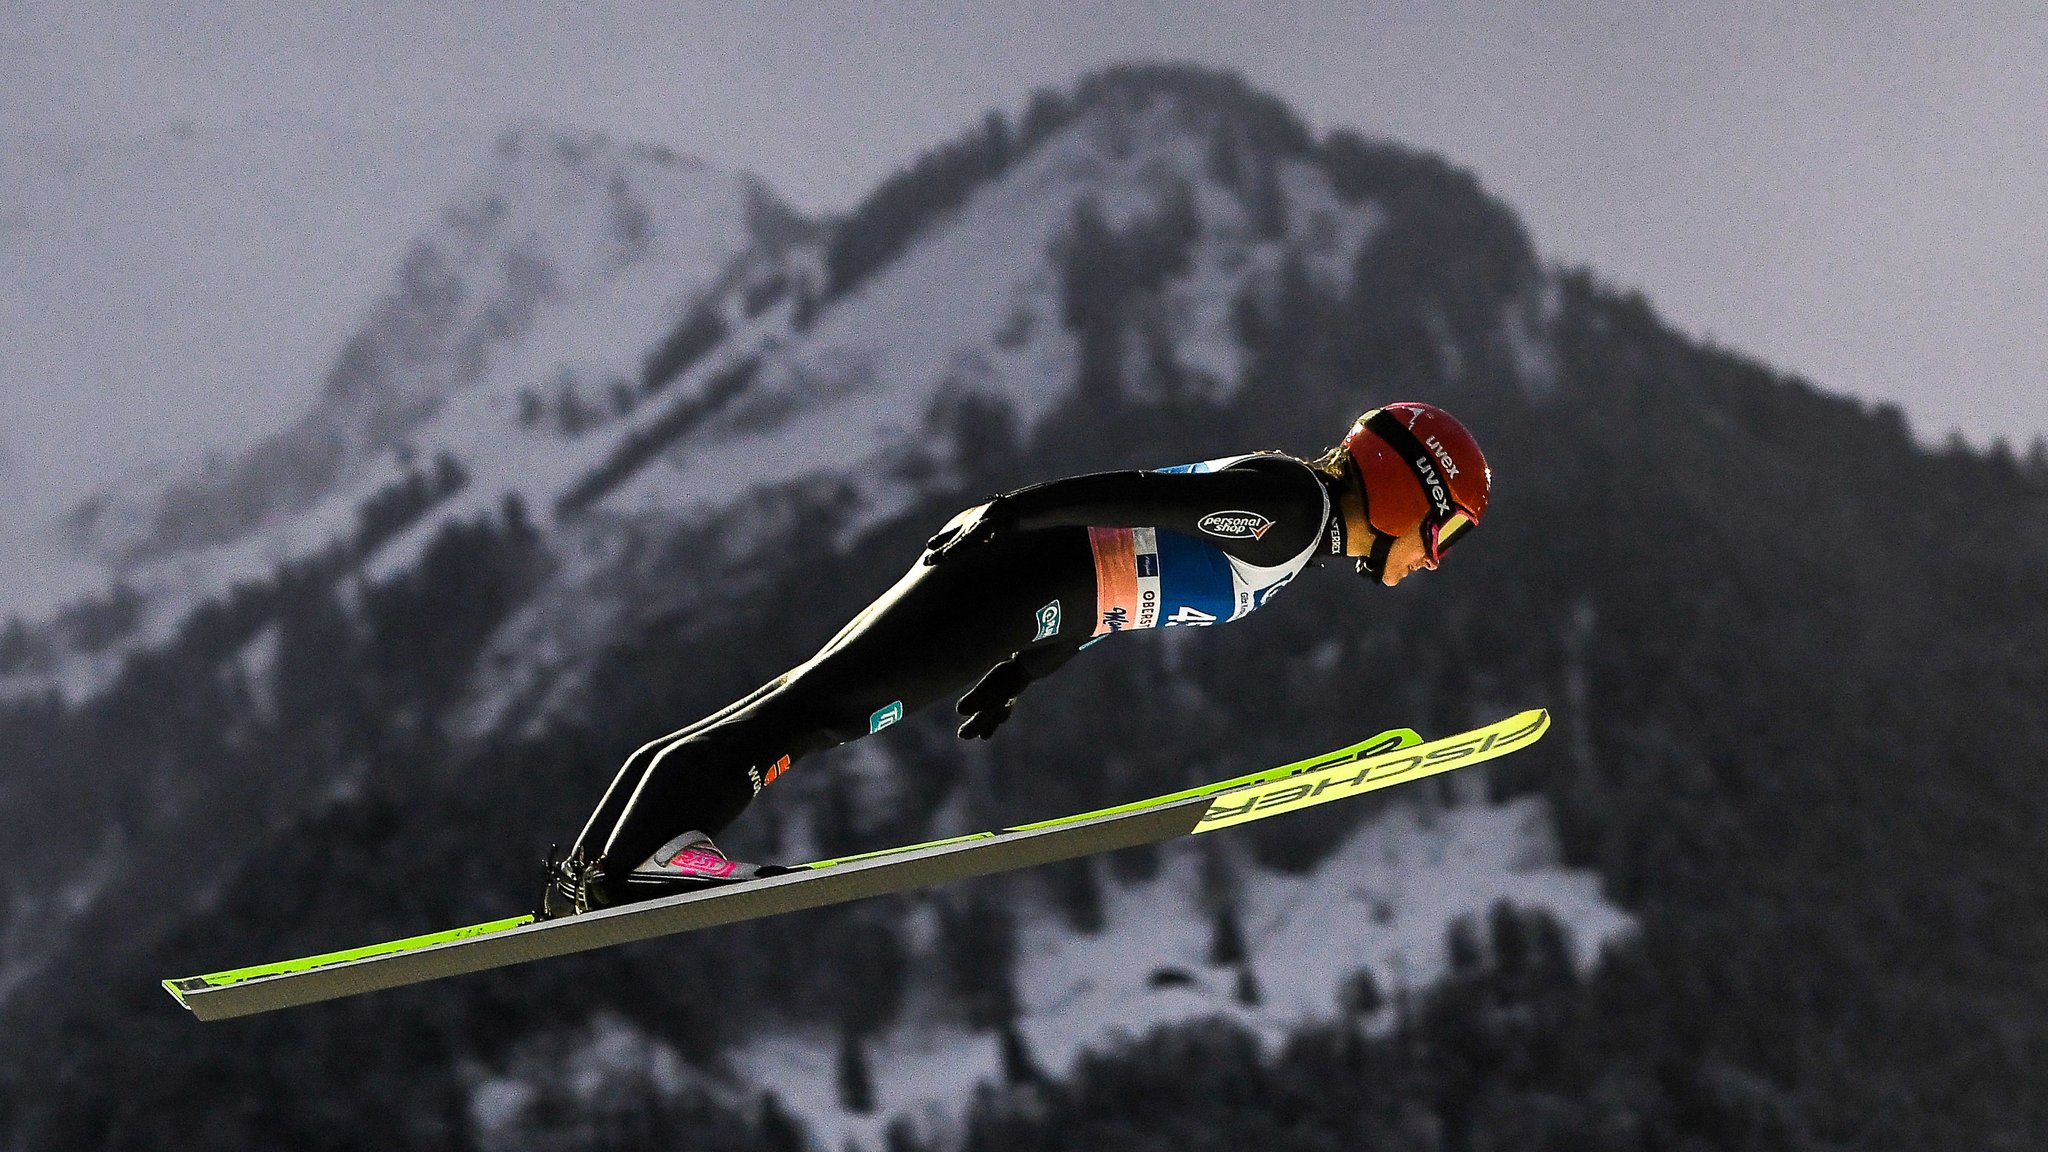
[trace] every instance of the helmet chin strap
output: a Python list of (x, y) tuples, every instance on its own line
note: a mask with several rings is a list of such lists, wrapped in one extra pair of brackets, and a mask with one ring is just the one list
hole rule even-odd
[(1355, 516), (1339, 502), (1332, 514), (1342, 524), (1343, 540), (1340, 546), (1347, 554), (1350, 539), (1362, 530), (1372, 541), (1366, 556), (1355, 559), (1355, 570), (1359, 576), (1379, 582), (1395, 539), (1380, 531), (1370, 521), (1370, 495), (1354, 467), (1347, 467), (1345, 476), (1357, 498), (1357, 510)]
[(1376, 529), (1370, 529), (1373, 540), (1367, 556), (1357, 559), (1355, 565), (1356, 574), (1377, 582), (1382, 579), (1394, 539)]

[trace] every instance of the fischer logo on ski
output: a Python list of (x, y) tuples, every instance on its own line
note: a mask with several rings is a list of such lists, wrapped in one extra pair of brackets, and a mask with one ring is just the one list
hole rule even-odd
[(1537, 740), (1548, 727), (1548, 715), (1535, 711), (1461, 736), (1346, 762), (1338, 762), (1289, 779), (1230, 791), (1216, 798), (1199, 823), (1198, 831), (1207, 831), (1396, 784), (1509, 753)]

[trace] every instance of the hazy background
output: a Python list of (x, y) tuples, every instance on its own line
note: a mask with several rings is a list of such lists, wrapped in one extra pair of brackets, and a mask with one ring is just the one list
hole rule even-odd
[(305, 405), (330, 350), (398, 251), (506, 124), (539, 120), (665, 144), (761, 175), (805, 211), (843, 210), (904, 157), (954, 132), (999, 95), (1060, 83), (1104, 61), (1165, 56), (1237, 67), (1323, 128), (1346, 124), (1436, 150), (1473, 170), (1522, 214), (1545, 253), (1642, 289), (1677, 324), (1836, 389), (1902, 403), (1920, 435), (2026, 440), (2048, 428), (2048, 164), (2048, 24), (2034, 3), (1887, 5), (1704, 2), (1675, 9), (1581, 3), (1237, 4), (1022, 3), (825, 2), (796, 6), (605, 3), (577, 8), (500, 0), (416, 4), (54, 3), (0, 0), (0, 483), (11, 493), (0, 535), (147, 458), (245, 442)]

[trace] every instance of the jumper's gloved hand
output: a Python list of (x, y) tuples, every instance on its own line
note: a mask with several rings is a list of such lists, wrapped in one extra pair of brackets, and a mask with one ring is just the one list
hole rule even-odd
[(957, 702), (956, 711), (967, 718), (957, 731), (961, 739), (989, 739), (997, 727), (1008, 718), (1022, 692), (1032, 681), (1030, 674), (1012, 658), (997, 664)]
[(962, 513), (943, 530), (928, 539), (922, 562), (926, 565), (934, 565), (959, 549), (985, 543), (1000, 531), (1008, 527), (1009, 514), (1002, 497), (996, 497), (978, 507)]

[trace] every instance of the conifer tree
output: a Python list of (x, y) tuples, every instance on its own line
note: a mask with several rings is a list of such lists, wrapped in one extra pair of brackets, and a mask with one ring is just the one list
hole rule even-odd
[(1226, 967), (1243, 963), (1247, 957), (1246, 945), (1235, 905), (1224, 905), (1214, 914), (1211, 940), (1208, 957), (1210, 965)]
[(789, 1112), (775, 1092), (771, 1091), (762, 1096), (755, 1126), (760, 1152), (808, 1152), (809, 1144), (801, 1124)]
[(1042, 1083), (1045, 1079), (1044, 1073), (1038, 1068), (1027, 1042), (1013, 1021), (1002, 1028), (999, 1039), (1002, 1074), (1005, 1084), (1020, 1085)]
[(837, 1083), (841, 1106), (849, 1112), (864, 1115), (873, 1113), (876, 1104), (875, 1090), (865, 1051), (863, 1038), (851, 1027), (842, 1027), (840, 1035), (841, 1041), (837, 1065)]
[(1005, 904), (976, 889), (941, 918), (942, 944), (953, 992), (961, 1002), (968, 1026), (980, 1030), (996, 1030), (1014, 1022), (1020, 1009), (1014, 978), (1017, 948), (1015, 923)]
[(1257, 1007), (1262, 1001), (1262, 990), (1248, 960), (1238, 966), (1234, 986), (1234, 999), (1239, 1003), (1248, 1007)]

